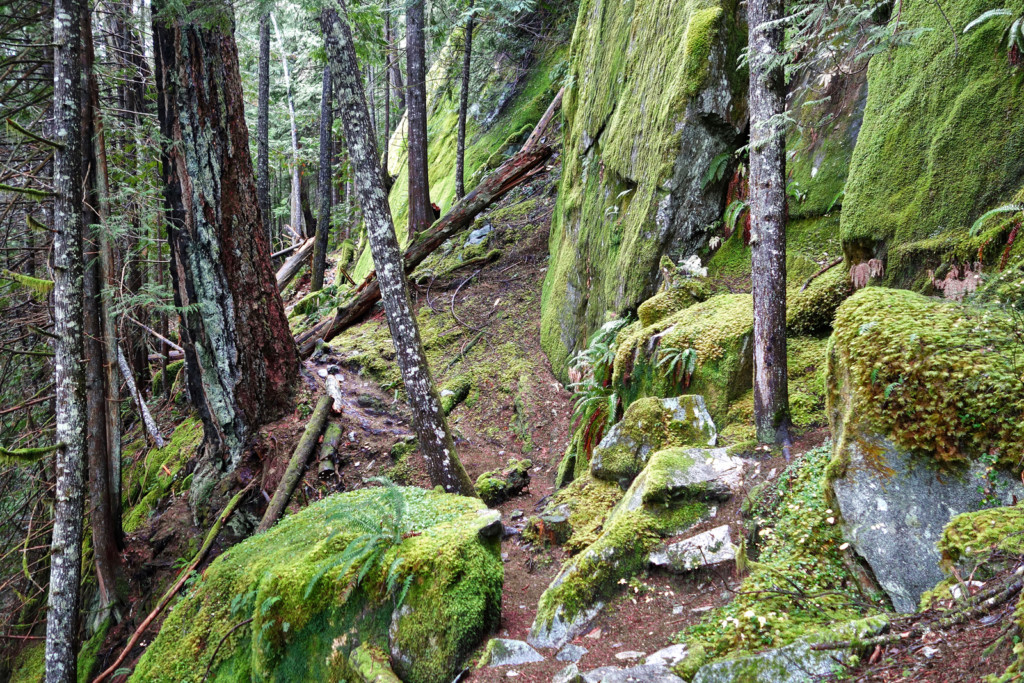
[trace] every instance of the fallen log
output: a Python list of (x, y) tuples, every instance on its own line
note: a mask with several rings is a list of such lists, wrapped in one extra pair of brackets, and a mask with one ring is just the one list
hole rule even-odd
[(135, 383), (132, 371), (124, 355), (122, 348), (118, 344), (117, 349), (119, 369), (139, 412), (146, 431), (152, 439), (157, 448), (164, 448), (166, 443), (156, 423)]
[(317, 447), (320, 435), (324, 429), (334, 401), (330, 396), (326, 395), (320, 398), (295, 451), (261, 521), (256, 530), (256, 534), (266, 531), (280, 519), (305, 469), (310, 457)]
[[(428, 256), (450, 237), (470, 226), (477, 215), (512, 189), (540, 171), (552, 152), (550, 146), (542, 146), (518, 153), (489, 175), (473, 190), (407, 248), (404, 256), (405, 270), (408, 275)], [(354, 298), (337, 308), (333, 319), (322, 321), (297, 338), (300, 356), (307, 359), (315, 350), (317, 338), (328, 341), (364, 318), (380, 299), (380, 291), (374, 273), (370, 273), (356, 291)]]
[(296, 274), (300, 268), (312, 252), (315, 244), (315, 238), (310, 238), (302, 243), (298, 248), (282, 265), (276, 274), (277, 286), (280, 292)]
[(545, 132), (556, 111), (560, 108), (564, 93), (564, 86), (558, 92), (531, 134), (520, 150), (522, 152), (529, 151), (535, 147)]

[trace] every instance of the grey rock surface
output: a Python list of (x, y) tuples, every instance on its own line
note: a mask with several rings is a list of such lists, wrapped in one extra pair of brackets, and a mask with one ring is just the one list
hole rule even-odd
[(676, 666), (685, 659), (688, 653), (688, 648), (686, 644), (681, 643), (669, 646), (653, 653), (645, 659), (644, 664), (671, 668)]
[(669, 668), (663, 666), (646, 664), (627, 668), (621, 668), (612, 666), (599, 668), (583, 674), (583, 680), (587, 683), (683, 683), (683, 679), (672, 672)]
[(544, 661), (543, 657), (532, 647), (524, 641), (508, 639), (493, 639), (488, 643), (487, 650), (488, 655), (487, 666), (491, 667), (519, 665)]
[(650, 556), (651, 564), (679, 573), (685, 573), (701, 567), (714, 565), (735, 560), (735, 547), (732, 543), (729, 525), (723, 525), (688, 538), (665, 546), (653, 552)]
[(577, 662), (589, 651), (585, 648), (577, 645), (568, 644), (559, 651), (556, 655), (556, 661)]

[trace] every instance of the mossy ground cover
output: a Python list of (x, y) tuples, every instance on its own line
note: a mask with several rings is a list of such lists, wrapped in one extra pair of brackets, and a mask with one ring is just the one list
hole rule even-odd
[(982, 312), (967, 305), (924, 297), (909, 291), (868, 287), (847, 300), (837, 311), (834, 337), (830, 347), (828, 382), (830, 412), (851, 399), (840, 392), (854, 392), (854, 400), (865, 419), (906, 449), (945, 462), (963, 462), (987, 454), (1018, 470), (1024, 457), (1024, 388), (1013, 360), (1012, 343), (1001, 334), (999, 311)]
[[(213, 664), (211, 681), (245, 681), (346, 680), (351, 674), (347, 655), (363, 643), (404, 654), (393, 662), (403, 672), (403, 680), (427, 682), (450, 678), (465, 655), (498, 619), (503, 571), (496, 543), (478, 540), (476, 530), (485, 524), (479, 500), (411, 488), (401, 489), (406, 513), (391, 519), (405, 530), (400, 543), (387, 548), (382, 560), (371, 565), (339, 566), (339, 560), (359, 534), (350, 517), (385, 504), (386, 489), (373, 488), (332, 496), (285, 518), (269, 531), (246, 540), (217, 558), (172, 612), (135, 669), (132, 681), (200, 681), (212, 655), (212, 644), (225, 640)], [(395, 567), (399, 587), (411, 576), (407, 595), (395, 615), (397, 593), (388, 591), (387, 575)], [(351, 580), (366, 569), (362, 582), (356, 586)], [(253, 622), (231, 631), (247, 617)]]
[[(1024, 105), (1024, 80), (1019, 69), (1012, 68), (1000, 39), (1004, 24), (996, 20), (955, 40), (950, 31), (959, 34), (967, 24), (994, 5), (986, 0), (966, 0), (941, 8), (928, 2), (905, 7), (900, 17), (911, 28), (925, 28), (929, 31), (885, 57), (870, 61), (869, 84), (864, 121), (853, 157), (843, 206), (842, 235), (845, 251), (857, 262), (888, 252), (886, 282), (899, 286), (913, 285), (927, 268), (935, 268), (950, 257), (976, 218), (983, 212), (1010, 199), (1024, 181), (1024, 122), (1017, 114)], [(1017, 0), (1001, 4), (1018, 15), (1024, 10), (1024, 2)]]
[(774, 481), (756, 490), (757, 498), (744, 507), (751, 514), (747, 521), (756, 532), (756, 544), (744, 550), (745, 558), (740, 564), (746, 574), (735, 598), (724, 606), (711, 611), (700, 623), (681, 632), (676, 638), (690, 646), (691, 656), (681, 665), (680, 672), (690, 676), (703, 664), (722, 657), (785, 645), (812, 632), (881, 611), (881, 603), (874, 604), (862, 593), (844, 561), (844, 543), (835, 512), (828, 507), (823, 492), (824, 474), (831, 452), (831, 446), (827, 444), (798, 456)]

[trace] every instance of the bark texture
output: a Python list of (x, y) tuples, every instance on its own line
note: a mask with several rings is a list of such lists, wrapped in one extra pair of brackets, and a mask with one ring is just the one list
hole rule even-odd
[(429, 195), (427, 120), (426, 104), (424, 14), (424, 0), (408, 0), (406, 7), (406, 38), (408, 85), (407, 101), (408, 113), (407, 155), (408, 159), (408, 215), (410, 236), (427, 229), (433, 222), (433, 212)]
[(270, 38), (269, 15), (265, 13), (260, 16), (259, 32), (258, 89), (257, 138), (257, 191), (258, 203), (264, 231), (269, 245), (272, 245), (269, 162), (269, 97), (270, 75), (269, 69), (270, 53)]
[(396, 358), (410, 399), (414, 425), (432, 483), (442, 486), (446, 491), (475, 497), (474, 487), (458, 458), (421, 342), (417, 321), (412, 311), (405, 270), (380, 175), (379, 164), (362, 89), (357, 60), (349, 26), (334, 9), (328, 9), (322, 15), (335, 91), (342, 106), (342, 116), (357, 189), (385, 311), (396, 353)]
[(55, 429), (58, 446), (55, 457), (56, 482), (45, 650), (45, 679), (47, 683), (73, 683), (77, 680), (76, 639), (78, 617), (83, 517), (83, 470), (86, 434), (85, 383), (83, 357), (83, 309), (82, 188), (80, 21), (82, 6), (79, 0), (54, 0), (54, 117), (52, 138), (62, 146), (55, 150), (53, 165), (53, 186), (55, 190), (52, 225), (53, 241), (52, 254), (54, 278), (55, 389), (56, 393)]
[[(178, 18), (171, 22), (153, 21), (159, 118), (165, 143), (163, 165), (172, 271), (176, 303), (179, 307), (189, 393), (202, 418), (208, 454), (222, 472), (236, 468), (247, 441), (259, 425), (291, 404), (292, 386), (298, 370), (296, 351), (275, 281), (266, 234), (261, 230), (245, 121), (236, 47), (230, 26), (205, 28)], [(193, 480), (193, 500), (196, 504), (200, 479), (212, 485), (198, 474)]]
[(464, 166), (466, 135), (466, 122), (471, 72), (471, 60), (472, 40), (474, 25), (474, 18), (472, 14), (467, 20), (465, 29), (464, 50), (462, 70), (462, 79), (459, 105), (455, 180), (456, 182), (456, 199), (461, 199), (465, 196), (464, 175)]
[(789, 418), (786, 343), (785, 157), (785, 143), (781, 120), (785, 110), (785, 81), (779, 59), (782, 47), (783, 29), (778, 24), (784, 13), (783, 0), (749, 0), (748, 13), (751, 77), (750, 86), (751, 143), (750, 148), (750, 201), (754, 322), (754, 412), (758, 439), (763, 442), (784, 441)]
[(309, 237), (308, 231), (309, 227), (304, 225), (301, 207), (301, 167), (299, 157), (299, 146), (294, 101), (286, 50), (275, 16), (271, 12), (270, 17), (281, 54), (282, 69), (286, 92), (289, 116), (291, 138), (292, 156), (290, 167), (291, 176), (290, 213), (291, 226), (300, 236)]
[(319, 291), (323, 287), (330, 228), (330, 219), (332, 204), (332, 138), (333, 116), (331, 75), (329, 66), (325, 66), (323, 76), (320, 121), (318, 193), (319, 205), (312, 268), (310, 291)]

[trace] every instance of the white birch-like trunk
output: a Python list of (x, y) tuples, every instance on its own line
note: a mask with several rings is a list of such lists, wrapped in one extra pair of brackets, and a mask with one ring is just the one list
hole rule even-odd
[(285, 46), (274, 13), (269, 13), (280, 52), (288, 105), (290, 126), (292, 152), (291, 171), (290, 218), (292, 227), (300, 236), (309, 237), (303, 224), (303, 218), (301, 208), (300, 185), (301, 181), (300, 174), (299, 148), (294, 101)]

